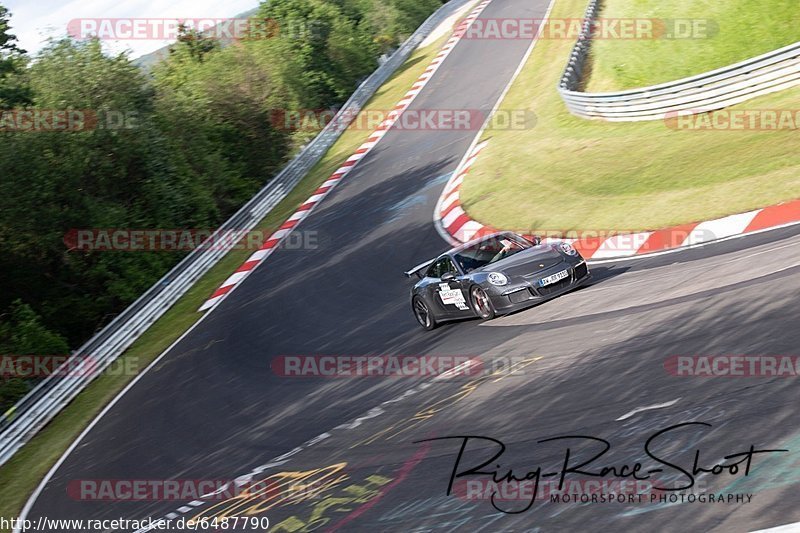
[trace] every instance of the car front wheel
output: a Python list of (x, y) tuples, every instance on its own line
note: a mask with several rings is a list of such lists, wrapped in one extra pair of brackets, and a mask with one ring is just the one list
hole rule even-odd
[(496, 315), (496, 313), (492, 303), (489, 297), (481, 287), (475, 286), (470, 291), (472, 306), (477, 315), (482, 319), (487, 320), (493, 319)]
[(425, 301), (420, 296), (414, 296), (412, 303), (412, 307), (415, 317), (420, 325), (426, 330), (433, 330), (437, 325), (433, 315)]

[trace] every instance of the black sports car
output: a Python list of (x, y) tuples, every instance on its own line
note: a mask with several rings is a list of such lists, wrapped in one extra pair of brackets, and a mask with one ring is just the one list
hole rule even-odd
[(570, 243), (541, 244), (538, 239), (532, 242), (512, 232), (499, 232), (474, 240), (450, 250), (432, 260), (423, 263), (404, 273), (409, 277), (415, 275), (420, 278), (411, 291), (412, 309), (417, 321), (429, 331), (442, 321), (473, 317), (488, 319), (546, 301), (583, 284), (591, 277), (585, 261)]

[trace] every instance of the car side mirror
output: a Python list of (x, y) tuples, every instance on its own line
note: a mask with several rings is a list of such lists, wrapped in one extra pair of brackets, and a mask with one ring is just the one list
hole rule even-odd
[(531, 239), (534, 245), (537, 245), (541, 244), (541, 238), (538, 236), (533, 236), (532, 239)]
[(449, 281), (455, 279), (456, 275), (452, 272), (447, 272), (443, 274), (442, 275), (440, 279), (443, 281)]

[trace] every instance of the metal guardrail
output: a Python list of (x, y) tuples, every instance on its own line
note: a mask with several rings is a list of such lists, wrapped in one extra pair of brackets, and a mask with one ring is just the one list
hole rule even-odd
[(600, 8), (601, 0), (591, 0), (586, 12), (581, 33), (573, 49), (558, 87), (558, 91), (570, 112), (579, 117), (612, 121), (634, 121), (657, 120), (681, 115), (702, 113), (728, 107), (755, 97), (788, 88), (800, 84), (800, 42), (732, 65), (697, 75), (665, 83), (632, 90), (604, 93), (587, 93), (580, 90), (591, 44), (591, 29)]
[[(81, 360), (68, 362), (40, 382), (0, 419), (0, 466), (4, 463), (71, 401), (137, 339), (229, 251), (218, 245), (201, 246), (189, 254), (98, 333), (72, 354), (85, 357)], [(334, 143), (368, 100), (411, 54), (430, 32), (445, 20), (453, 11), (472, 0), (451, 0), (436, 11), (382, 64), (360, 85), (325, 128), (277, 175), (238, 211), (219, 227), (205, 242), (210, 243), (224, 242), (219, 238), (241, 235), (255, 227), (279, 202), (283, 200)]]

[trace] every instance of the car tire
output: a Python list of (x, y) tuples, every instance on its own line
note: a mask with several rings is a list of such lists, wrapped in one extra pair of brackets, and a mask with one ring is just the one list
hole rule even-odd
[(437, 327), (437, 324), (435, 318), (428, 305), (424, 300), (424, 299), (418, 296), (414, 296), (412, 300), (412, 310), (419, 325), (428, 331), (432, 330)]
[(490, 298), (482, 288), (474, 285), (470, 291), (470, 296), (472, 307), (477, 316), (483, 320), (490, 320), (496, 317), (496, 312)]

